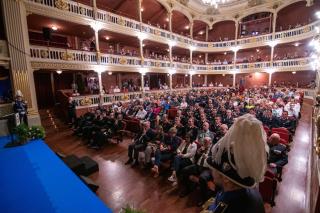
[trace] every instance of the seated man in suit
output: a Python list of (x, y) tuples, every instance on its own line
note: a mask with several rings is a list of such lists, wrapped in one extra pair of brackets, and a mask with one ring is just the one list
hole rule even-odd
[(270, 136), (268, 141), (269, 151), (268, 162), (269, 168), (276, 176), (281, 175), (282, 168), (288, 163), (287, 147), (283, 144), (280, 143), (280, 135), (275, 133)]
[(176, 136), (177, 131), (176, 128), (172, 127), (164, 138), (164, 140), (160, 143), (159, 147), (160, 148), (156, 150), (155, 155), (155, 160), (154, 165), (152, 169), (153, 174), (154, 172), (154, 177), (158, 177), (159, 175), (159, 168), (161, 161), (170, 160), (172, 160), (174, 156), (176, 153), (176, 151), (179, 146), (181, 142), (181, 140), (180, 138)]
[(203, 125), (202, 130), (199, 131), (197, 139), (197, 143), (202, 146), (204, 143), (204, 138), (209, 137), (212, 141), (214, 138), (214, 133), (209, 130), (209, 126), (210, 127), (208, 122), (204, 122)]
[(195, 159), (195, 163), (182, 169), (180, 174), (178, 177), (178, 181), (179, 185), (182, 189), (180, 193), (180, 197), (184, 197), (194, 190), (197, 182), (199, 183), (201, 194), (201, 200), (199, 204), (206, 200), (208, 192), (211, 189), (208, 189), (208, 181), (212, 180), (212, 178), (210, 170), (207, 165), (206, 160), (211, 154), (212, 140), (210, 137), (205, 137), (204, 140), (204, 145), (199, 148), (198, 148)]
[(125, 164), (131, 164), (131, 162), (133, 166), (138, 165), (138, 161), (139, 151), (144, 151), (146, 147), (148, 142), (152, 141), (155, 136), (155, 132), (150, 127), (150, 123), (151, 122), (147, 121), (143, 123), (142, 124), (142, 132), (134, 139), (132, 144), (129, 145), (128, 150), (128, 155), (129, 159), (128, 160)]
[(261, 120), (264, 126), (266, 126), (270, 129), (277, 127), (277, 119), (274, 115), (273, 117), (272, 111), (271, 109), (267, 109), (264, 113)]
[(294, 135), (296, 127), (296, 119), (294, 117), (290, 117), (289, 118), (288, 113), (287, 111), (283, 111), (282, 116), (279, 118), (278, 123), (278, 127), (284, 127), (293, 135)]

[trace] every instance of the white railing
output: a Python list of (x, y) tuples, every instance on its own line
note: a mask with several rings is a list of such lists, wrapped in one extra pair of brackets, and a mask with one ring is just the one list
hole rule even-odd
[[(309, 65), (311, 62), (310, 58), (302, 58), (283, 60), (275, 61), (271, 64), (269, 61), (250, 63), (241, 63), (234, 66), (233, 64), (221, 65), (202, 65), (174, 62), (152, 59), (144, 59), (142, 65), (142, 59), (138, 57), (108, 54), (100, 54), (100, 65), (104, 65), (125, 66), (135, 68), (143, 67), (153, 69), (161, 68), (164, 69), (171, 69), (188, 71), (192, 70), (201, 72), (224, 71), (233, 71), (236, 69), (240, 71), (261, 70), (269, 68), (281, 69), (305, 67)], [(97, 54), (94, 52), (90, 52), (78, 50), (38, 46), (31, 45), (30, 52), (31, 60), (39, 62), (53, 62), (73, 63), (98, 65)]]
[(9, 57), (8, 53), (8, 49), (7, 42), (4, 40), (0, 40), (0, 58), (7, 58)]
[[(197, 41), (190, 38), (173, 33), (166, 30), (145, 24), (132, 19), (101, 10), (97, 10), (97, 20), (98, 20), (104, 23), (115, 25), (115, 27), (124, 27), (136, 31), (140, 31), (153, 36), (159, 36), (159, 38), (171, 39), (177, 42), (177, 46), (187, 47), (191, 45), (202, 51), (207, 51), (218, 50), (216, 51), (223, 50), (228, 49), (232, 47), (239, 46), (243, 49), (248, 47), (266, 45), (266, 43), (273, 40), (272, 34), (267, 34), (253, 37), (241, 38), (236, 41), (234, 40), (218, 42), (207, 42)], [(58, 1), (50, 0), (25, 0), (26, 2), (39, 5), (40, 4), (46, 7), (50, 7), (89, 18), (92, 20), (94, 16), (93, 7), (89, 6), (69, 0)], [(294, 39), (298, 40), (307, 38), (315, 34), (315, 28), (320, 25), (320, 20), (315, 22), (301, 27), (275, 33), (275, 40), (284, 43), (290, 38), (292, 43)], [(128, 35), (132, 35), (132, 31), (122, 30), (121, 33), (127, 33)], [(150, 41), (155, 39), (150, 37)], [(56, 2), (65, 2), (59, 4)]]
[(86, 106), (84, 107), (93, 106), (98, 106), (100, 102), (100, 95), (87, 95), (85, 96), (79, 96), (73, 97), (73, 100), (76, 102), (77, 106), (81, 107), (82, 105), (82, 107)]
[(107, 54), (101, 54), (101, 65), (119, 65), (128, 66), (126, 65), (133, 66), (141, 66), (141, 58), (128, 56), (119, 55)]
[(41, 46), (36, 46), (32, 45), (30, 49), (30, 55), (33, 61), (34, 60), (46, 62), (79, 62), (95, 64), (97, 63), (97, 59), (96, 52), (91, 52), (75, 50), (58, 48), (45, 47)]

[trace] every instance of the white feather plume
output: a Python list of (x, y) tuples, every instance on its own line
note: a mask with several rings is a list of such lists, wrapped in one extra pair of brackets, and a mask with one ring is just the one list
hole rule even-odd
[[(218, 143), (213, 147), (212, 152), (213, 158), (216, 163), (220, 164), (222, 155), (225, 149), (228, 154), (229, 161), (231, 165), (237, 172), (241, 178), (250, 177), (254, 179), (256, 183), (257, 183), (263, 180), (266, 169), (267, 163), (267, 153), (269, 150), (267, 144), (267, 138), (261, 122), (252, 115), (246, 114), (236, 119), (236, 120), (224, 137), (220, 139)], [(232, 153), (234, 157), (234, 165), (231, 160), (231, 159)]]

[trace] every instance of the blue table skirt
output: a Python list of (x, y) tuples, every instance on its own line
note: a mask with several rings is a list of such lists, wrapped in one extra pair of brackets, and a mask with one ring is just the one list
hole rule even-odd
[(26, 213), (49, 213), (54, 212), (69, 213), (78, 212), (89, 213), (112, 212), (63, 162), (62, 160), (58, 158), (42, 140), (33, 141), (23, 146), (11, 148), (2, 148), (5, 140), (9, 143), (10, 139), (3, 137), (0, 140), (0, 212), (5, 213)]

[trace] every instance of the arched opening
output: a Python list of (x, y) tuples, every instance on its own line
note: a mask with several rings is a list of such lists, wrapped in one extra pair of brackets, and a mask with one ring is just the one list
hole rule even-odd
[(208, 41), (213, 42), (217, 42), (227, 40), (234, 40), (235, 38), (235, 22), (233, 21), (222, 21), (214, 24), (211, 30), (209, 30), (208, 37)]
[(151, 25), (156, 26), (163, 29), (169, 30), (169, 20), (168, 13), (165, 7), (155, 0), (143, 0), (142, 5), (142, 21)]
[(240, 23), (239, 24), (239, 36), (240, 38), (245, 37), (256, 36), (264, 34), (267, 34), (272, 32), (272, 26), (273, 14), (269, 12), (259, 12), (261, 13), (257, 13), (249, 15), (241, 19)]
[(177, 34), (185, 36), (190, 37), (190, 24), (189, 20), (184, 14), (176, 10), (172, 12), (172, 31)]
[(282, 31), (287, 30), (306, 25), (315, 21), (316, 19), (315, 12), (319, 10), (320, 8), (320, 3), (319, 1), (315, 1), (313, 5), (311, 7), (307, 7), (305, 1), (300, 1), (283, 8), (278, 12), (277, 16), (276, 27), (276, 31)]
[(206, 41), (206, 30), (208, 25), (204, 22), (203, 21), (195, 20), (193, 23), (193, 39), (201, 41)]

